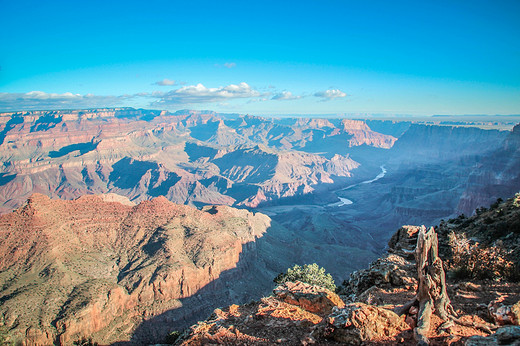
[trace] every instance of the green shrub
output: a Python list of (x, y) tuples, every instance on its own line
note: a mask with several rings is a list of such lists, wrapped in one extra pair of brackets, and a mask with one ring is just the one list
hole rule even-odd
[(280, 284), (290, 281), (292, 282), (299, 281), (306, 283), (323, 287), (333, 291), (337, 288), (332, 277), (329, 273), (326, 273), (325, 269), (320, 267), (315, 263), (311, 264), (307, 264), (302, 266), (296, 265), (292, 268), (287, 269), (287, 273), (280, 273), (273, 281)]
[(168, 334), (165, 340), (165, 343), (168, 344), (173, 344), (178, 340), (181, 335), (182, 334), (178, 331), (173, 331)]
[(520, 208), (520, 192), (518, 192), (517, 194), (516, 192), (513, 202), (513, 206), (518, 208), (519, 206)]

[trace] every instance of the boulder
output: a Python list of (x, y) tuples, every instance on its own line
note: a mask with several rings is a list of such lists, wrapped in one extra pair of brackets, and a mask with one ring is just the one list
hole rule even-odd
[(516, 326), (506, 326), (498, 329), (495, 333), (490, 335), (486, 337), (480, 336), (472, 336), (465, 342), (465, 346), (486, 346), (501, 345), (520, 346), (520, 327)]
[(512, 305), (503, 304), (501, 300), (491, 301), (488, 306), (488, 310), (489, 314), (496, 324), (501, 325), (507, 325), (511, 324), (516, 325), (520, 325), (520, 301), (519, 301)]
[(273, 291), (274, 295), (280, 300), (290, 304), (298, 306), (308, 311), (319, 314), (329, 314), (334, 307), (344, 307), (345, 305), (339, 296), (333, 292), (325, 288), (308, 284), (298, 281), (294, 282), (287, 282), (277, 287)]
[(413, 260), (417, 241), (417, 237), (420, 227), (416, 226), (405, 225), (401, 227), (398, 231), (394, 233), (390, 240), (388, 244), (388, 252), (393, 253), (402, 257), (409, 260)]
[(347, 295), (353, 295), (354, 300), (364, 292), (374, 286), (381, 288), (386, 287), (411, 287), (417, 283), (415, 276), (416, 270), (414, 264), (400, 256), (393, 254), (389, 254), (384, 257), (378, 259), (369, 265), (368, 269), (353, 272), (348, 281), (344, 282), (340, 290), (340, 294)]
[(344, 308), (335, 308), (327, 319), (324, 336), (349, 345), (358, 345), (367, 342), (383, 342), (395, 338), (397, 335), (410, 328), (401, 317), (392, 311), (374, 306), (357, 302), (346, 305)]

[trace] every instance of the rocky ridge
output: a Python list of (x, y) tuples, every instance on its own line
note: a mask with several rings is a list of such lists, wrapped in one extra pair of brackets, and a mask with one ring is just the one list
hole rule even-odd
[[(18, 207), (33, 193), (42, 193), (55, 197), (72, 199), (88, 193), (104, 193), (111, 192), (126, 196), (136, 202), (163, 195), (173, 202), (185, 204), (216, 204), (256, 206), (260, 203), (290, 196), (308, 194), (323, 184), (331, 184), (350, 177), (359, 164), (349, 156), (347, 151), (324, 155), (316, 154), (317, 145), (332, 153), (330, 144), (339, 144), (345, 148), (366, 145), (377, 148), (391, 148), (396, 138), (372, 131), (363, 121), (346, 121), (336, 124), (320, 121), (302, 122), (295, 120), (287, 124), (254, 117), (218, 115), (214, 113), (186, 111), (174, 113), (123, 108), (115, 109), (4, 113), (0, 114), (0, 160), (4, 163), (0, 168), (0, 211), (6, 212)], [(221, 164), (239, 154), (248, 158), (247, 162), (239, 162), (235, 165)], [(250, 164), (262, 160), (268, 156), (272, 162), (267, 167)], [(121, 178), (122, 171), (133, 170), (132, 177)]]
[[(388, 253), (370, 265), (368, 269), (355, 272), (337, 290), (338, 296), (326, 289), (299, 282), (288, 282), (274, 289), (273, 295), (243, 306), (233, 305), (225, 309), (217, 309), (209, 319), (191, 327), (176, 343), (183, 345), (223, 344), (252, 345), (278, 344), (295, 345), (323, 344), (404, 345), (416, 345), (412, 330), (417, 324), (417, 309), (411, 308), (407, 314), (399, 316), (394, 312), (402, 305), (414, 297), (417, 286), (417, 275), (413, 256), (419, 226), (403, 226), (394, 235), (388, 245)], [(514, 198), (498, 204), (491, 210), (468, 219), (455, 219), (438, 226), (441, 252), (448, 260), (448, 292), (451, 302), (459, 316), (459, 323), (451, 327), (448, 334), (437, 331), (442, 322), (436, 315), (431, 316), (433, 327), (429, 336), (432, 345), (518, 345), (520, 332), (520, 285), (497, 273), (490, 279), (478, 279), (464, 280), (454, 275), (454, 248), (447, 235), (451, 233), (466, 233), (484, 244), (499, 243), (508, 238), (509, 244), (504, 249), (516, 268), (520, 268), (520, 260), (515, 256), (515, 246), (520, 245), (520, 229), (516, 228), (520, 217), (520, 193)], [(494, 222), (505, 222), (511, 231), (508, 235), (494, 233), (492, 225), (486, 229), (477, 226), (490, 224), (489, 218), (495, 218)], [(483, 331), (481, 325), (488, 326), (497, 331), (491, 333)]]

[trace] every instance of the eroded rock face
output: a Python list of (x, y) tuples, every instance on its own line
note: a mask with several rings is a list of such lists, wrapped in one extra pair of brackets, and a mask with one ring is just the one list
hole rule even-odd
[[(162, 197), (134, 205), (107, 201), (105, 197), (85, 196), (73, 201), (52, 200), (43, 195), (34, 194), (21, 209), (0, 217), (0, 283), (2, 287), (0, 309), (4, 324), (13, 340), (26, 344), (51, 344), (56, 341), (66, 345), (87, 335), (100, 343), (129, 340), (137, 326), (146, 320), (154, 318), (158, 333), (151, 333), (150, 341), (162, 341), (160, 333), (167, 334), (173, 322), (203, 317), (211, 303), (224, 298), (231, 289), (241, 292), (239, 286), (233, 289), (233, 282), (256, 263), (256, 239), (262, 236), (270, 224), (270, 219), (264, 215), (223, 206), (207, 207), (202, 210), (175, 204)], [(213, 296), (209, 303), (203, 297), (194, 302), (198, 292), (203, 288)], [(192, 306), (184, 307), (182, 301), (192, 300)], [(260, 291), (266, 288), (259, 282)], [(226, 284), (218, 280), (224, 276)], [(108, 200), (119, 200), (112, 195)], [(234, 299), (243, 299), (237, 294)]]
[(359, 296), (372, 287), (407, 287), (409, 288), (416, 284), (417, 281), (413, 272), (415, 268), (414, 264), (400, 256), (392, 254), (389, 254), (371, 263), (368, 269), (353, 272), (350, 276), (349, 280), (344, 282), (339, 291), (340, 294), (350, 296), (352, 300), (357, 300)]
[[(50, 196), (71, 199), (87, 194), (117, 193), (138, 202), (162, 195), (174, 202), (185, 204), (194, 203), (256, 206), (260, 203), (313, 192), (322, 184), (330, 184), (350, 177), (360, 164), (352, 159), (345, 150), (336, 153), (332, 146), (343, 148), (366, 145), (390, 149), (396, 138), (371, 131), (364, 121), (351, 121), (335, 125), (318, 120), (291, 124), (277, 124), (268, 119), (245, 117), (226, 119), (213, 112), (182, 111), (174, 114), (164, 111), (137, 110), (129, 108), (112, 109), (57, 111), (36, 111), (0, 114), (0, 161), (6, 162), (0, 169), (0, 213), (8, 212), (19, 206), (33, 193), (40, 192)], [(333, 155), (317, 155), (327, 148)]]
[(327, 319), (327, 324), (325, 333), (327, 337), (331, 338), (337, 341), (351, 345), (358, 345), (367, 342), (372, 342), (381, 341), (389, 338), (393, 338), (400, 333), (410, 328), (403, 318), (391, 311), (378, 307), (361, 303), (352, 303), (343, 308), (335, 308), (331, 315)]
[(409, 260), (413, 260), (417, 241), (417, 235), (420, 227), (407, 225), (401, 227), (398, 231), (393, 234), (388, 244), (388, 252), (401, 256)]
[(308, 311), (322, 315), (330, 313), (334, 307), (343, 307), (345, 304), (337, 294), (323, 287), (311, 285), (299, 281), (295, 282), (287, 282), (275, 288), (273, 292), (278, 299), (293, 305), (299, 306)]

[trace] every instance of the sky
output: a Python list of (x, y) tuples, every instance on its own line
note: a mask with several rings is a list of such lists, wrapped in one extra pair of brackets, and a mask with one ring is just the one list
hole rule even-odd
[(197, 1), (96, 1), (49, 1), (0, 0), (0, 111), (47, 109), (70, 109), (125, 106), (153, 109), (207, 109), (219, 112), (264, 115), (291, 114), (340, 114), (345, 113), (430, 115), (437, 114), (520, 114), (520, 1), (441, 0), (431, 1), (347, 1)]

